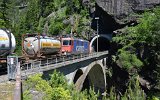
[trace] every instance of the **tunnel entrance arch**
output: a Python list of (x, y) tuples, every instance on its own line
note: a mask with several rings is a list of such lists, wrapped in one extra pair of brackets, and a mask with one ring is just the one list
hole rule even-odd
[(98, 38), (98, 51), (101, 52), (99, 51), (104, 51), (109, 50), (110, 46), (110, 41), (112, 38), (112, 34), (106, 34), (108, 35), (104, 34), (99, 34), (101, 35), (96, 36), (91, 40), (90, 45), (90, 49), (91, 47), (90, 52), (94, 52), (95, 51), (96, 53), (97, 49), (97, 36)]

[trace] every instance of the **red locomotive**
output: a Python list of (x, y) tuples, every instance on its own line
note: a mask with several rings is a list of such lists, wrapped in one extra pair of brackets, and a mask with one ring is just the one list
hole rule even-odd
[(71, 37), (65, 37), (67, 38), (62, 38), (61, 52), (64, 54), (76, 54), (85, 53), (89, 53), (89, 41), (83, 40), (84, 39), (79, 39)]

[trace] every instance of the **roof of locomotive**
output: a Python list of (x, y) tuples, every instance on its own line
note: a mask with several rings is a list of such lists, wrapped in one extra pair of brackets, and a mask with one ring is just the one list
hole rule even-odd
[(62, 40), (76, 40), (90, 42), (87, 40), (82, 39), (71, 37), (65, 37), (67, 38), (62, 38)]
[(63, 37), (62, 35), (62, 40), (76, 40), (89, 42), (90, 41), (78, 38), (72, 36), (64, 35)]

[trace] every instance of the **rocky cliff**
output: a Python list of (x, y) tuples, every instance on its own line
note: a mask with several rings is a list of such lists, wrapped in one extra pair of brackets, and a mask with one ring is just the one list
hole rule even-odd
[[(160, 0), (96, 0), (94, 15), (93, 13), (92, 16), (93, 18), (98, 17), (99, 17), (99, 25), (100, 33), (105, 34), (105, 33), (109, 33), (115, 30), (123, 27), (127, 25), (132, 25), (137, 23), (136, 20), (137, 16), (133, 16), (130, 14), (135, 13), (141, 13), (146, 9), (150, 9), (160, 4)], [(93, 19), (92, 24), (92, 28), (95, 29), (96, 29), (96, 21), (97, 20)], [(93, 12), (92, 9), (91, 12)]]

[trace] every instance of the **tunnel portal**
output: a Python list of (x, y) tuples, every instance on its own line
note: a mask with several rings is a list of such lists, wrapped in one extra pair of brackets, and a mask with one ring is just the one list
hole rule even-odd
[(111, 36), (107, 35), (100, 35), (96, 36), (91, 40), (90, 44), (91, 52), (97, 52), (97, 38), (98, 36), (98, 52), (109, 50), (110, 46), (110, 44)]

